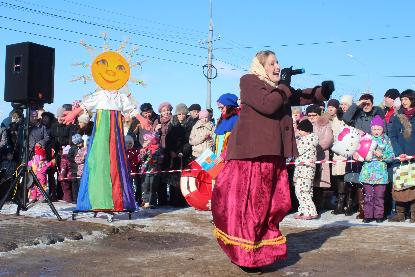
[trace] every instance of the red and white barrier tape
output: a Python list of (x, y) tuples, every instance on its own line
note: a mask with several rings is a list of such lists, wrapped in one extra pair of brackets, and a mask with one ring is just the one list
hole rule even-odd
[[(286, 165), (298, 165), (319, 164), (328, 164), (347, 163), (359, 163), (362, 161), (350, 160), (333, 160), (335, 161), (327, 160), (320, 160), (319, 161), (315, 161), (293, 162), (287, 162)], [(132, 176), (150, 174), (172, 173), (187, 172), (196, 171), (200, 171), (203, 169), (181, 169), (183, 170), (177, 169), (179, 170), (154, 171), (152, 171), (141, 173), (131, 173), (130, 175)], [(393, 159), (374, 159), (374, 161), (386, 161), (399, 160), (399, 157), (397, 157)], [(70, 180), (79, 179), (82, 177), (75, 177), (71, 178), (64, 178), (61, 180)], [(415, 155), (411, 156), (409, 155), (405, 157), (408, 159), (415, 159)]]

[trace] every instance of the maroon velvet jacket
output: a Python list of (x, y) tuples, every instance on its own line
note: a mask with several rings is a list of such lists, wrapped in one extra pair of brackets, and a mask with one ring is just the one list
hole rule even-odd
[(294, 157), (298, 156), (298, 152), (295, 141), (293, 126), (293, 121), (291, 115), (291, 106), (307, 105), (319, 101), (325, 100), (321, 93), (321, 87), (305, 89), (300, 93), (293, 95), (289, 88), (285, 85), (279, 85), (276, 89), (252, 74), (248, 74), (241, 77), (240, 81), (241, 99), (242, 108), (239, 119), (231, 134), (228, 146), (226, 160), (239, 159), (249, 159), (266, 155), (276, 155), (284, 157)]

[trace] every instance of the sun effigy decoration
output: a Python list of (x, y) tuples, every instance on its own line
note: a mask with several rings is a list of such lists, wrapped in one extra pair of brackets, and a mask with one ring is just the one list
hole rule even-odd
[(104, 40), (103, 51), (96, 55), (96, 49), (82, 40), (80, 44), (85, 47), (87, 51), (92, 57), (92, 63), (90, 64), (83, 62), (78, 62), (71, 65), (75, 66), (90, 69), (90, 74), (75, 76), (73, 78), (70, 82), (83, 81), (85, 85), (86, 82), (94, 80), (99, 87), (95, 90), (103, 89), (109, 91), (113, 91), (117, 90), (128, 95), (128, 96), (132, 94), (128, 85), (130, 83), (137, 85), (145, 86), (143, 81), (131, 76), (132, 69), (139, 66), (140, 68), (144, 61), (139, 61), (132, 64), (132, 60), (138, 49), (138, 47), (133, 47), (131, 51), (125, 54), (126, 58), (123, 55), (129, 39), (127, 38), (123, 41), (121, 43), (117, 50), (111, 52), (108, 41), (107, 33), (101, 33)]

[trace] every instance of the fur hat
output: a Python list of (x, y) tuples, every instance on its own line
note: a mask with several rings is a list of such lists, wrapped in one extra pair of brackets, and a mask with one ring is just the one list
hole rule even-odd
[(140, 107), (141, 112), (143, 112), (148, 111), (153, 109), (152, 105), (149, 103), (143, 103)]
[(300, 121), (297, 126), (298, 130), (304, 131), (305, 132), (312, 133), (313, 131), (313, 127), (312, 123), (307, 119), (303, 119), (305, 120)]
[(313, 113), (317, 113), (315, 114), (321, 115), (322, 111), (320, 106), (317, 104), (313, 104), (309, 106), (306, 109), (306, 114)]
[(64, 111), (66, 111), (65, 108), (61, 107), (60, 106), (57, 110), (56, 116), (58, 117), (62, 117), (64, 115)]
[(173, 109), (172, 105), (168, 102), (163, 102), (159, 105), (158, 110), (158, 111), (160, 114), (163, 107), (168, 107), (168, 108), (171, 112)]
[(90, 122), (90, 118), (89, 114), (88, 114), (84, 112), (85, 113), (81, 114), (78, 118), (78, 122), (81, 123), (88, 124)]
[(371, 123), (371, 127), (375, 126), (379, 126), (383, 128), (383, 130), (385, 126), (384, 121), (379, 115), (377, 115), (372, 119)]
[(83, 143), (83, 140), (80, 134), (76, 134), (72, 136), (72, 143), (75, 145), (79, 145), (77, 144)]
[(199, 112), (199, 119), (208, 118), (209, 114), (208, 110), (203, 110)]
[(398, 90), (394, 88), (390, 89), (388, 89), (385, 94), (384, 97), (386, 97), (390, 98), (394, 100), (397, 98), (399, 98), (400, 94)]
[(176, 115), (180, 113), (182, 113), (186, 115), (188, 114), (188, 110), (187, 106), (183, 103), (178, 103), (180, 104), (176, 105), (175, 109), (175, 113)]
[(190, 111), (196, 110), (197, 111), (201, 111), (201, 106), (198, 104), (193, 104), (187, 109)]
[(225, 106), (237, 107), (239, 106), (237, 102), (238, 101), (238, 97), (234, 94), (228, 93), (224, 93), (226, 94), (222, 94), (217, 101), (219, 103)]
[(340, 104), (338, 100), (336, 99), (330, 99), (327, 104), (327, 107), (331, 106), (337, 109), (339, 109)]
[(340, 103), (344, 103), (348, 105), (349, 106), (351, 106), (353, 102), (353, 97), (350, 95), (343, 95), (340, 100)]

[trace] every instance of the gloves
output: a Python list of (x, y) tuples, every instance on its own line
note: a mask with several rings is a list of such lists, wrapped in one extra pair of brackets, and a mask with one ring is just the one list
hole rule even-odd
[(291, 83), (291, 79), (292, 65), (291, 67), (282, 69), (279, 84), (283, 84), (288, 86), (289, 88)]
[(321, 85), (321, 92), (323, 97), (327, 100), (328, 100), (335, 89), (334, 82), (332, 81), (323, 81)]

